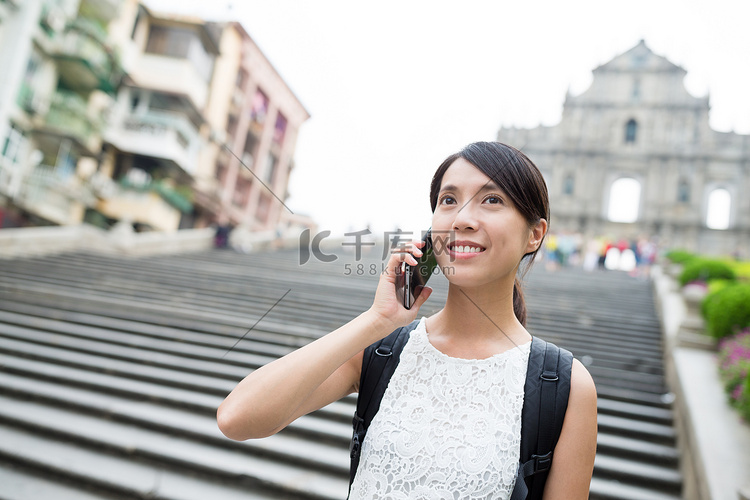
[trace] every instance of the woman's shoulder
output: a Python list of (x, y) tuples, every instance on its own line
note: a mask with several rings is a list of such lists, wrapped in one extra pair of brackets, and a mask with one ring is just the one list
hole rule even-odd
[(584, 365), (578, 360), (574, 358), (571, 370), (571, 386), (569, 398), (569, 407), (572, 405), (580, 405), (590, 409), (593, 403), (594, 410), (596, 407), (596, 402), (597, 396), (595, 384), (592, 377)]

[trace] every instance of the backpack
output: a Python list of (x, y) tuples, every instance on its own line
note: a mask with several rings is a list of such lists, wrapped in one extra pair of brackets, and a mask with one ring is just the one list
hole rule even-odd
[[(520, 450), (520, 459), (515, 486), (509, 500), (541, 500), (547, 477), (552, 461), (552, 454), (560, 434), (567, 406), (573, 357), (571, 353), (539, 338), (533, 336), (528, 362), (524, 393)], [(409, 333), (418, 325), (419, 319), (410, 324), (399, 328), (386, 337), (365, 349), (356, 410), (353, 420), (353, 434), (350, 446), (350, 488), (354, 479), (359, 462), (362, 443), (370, 423), (379, 409), (380, 402), (399, 361), (400, 354), (409, 338)], [(542, 419), (542, 415), (550, 417)]]

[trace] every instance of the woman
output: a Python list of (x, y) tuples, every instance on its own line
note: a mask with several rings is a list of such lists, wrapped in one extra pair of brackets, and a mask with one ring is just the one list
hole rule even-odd
[[(523, 261), (531, 262), (544, 240), (549, 220), (547, 190), (540, 172), (522, 152), (500, 143), (474, 143), (448, 158), (436, 171), (431, 187), (433, 240), (445, 238), (435, 244), (437, 261), (450, 283), (445, 307), (433, 316), (422, 319), (410, 337), (362, 447), (362, 457), (351, 490), (351, 498), (479, 498), (508, 499), (512, 489), (519, 457), (520, 423), (524, 378), (531, 337), (525, 327), (526, 309), (516, 276)], [(404, 309), (395, 296), (395, 271), (404, 261), (415, 266), (422, 242), (415, 242), (391, 256), (380, 279), (372, 307), (347, 324), (312, 343), (253, 372), (236, 387), (218, 409), (219, 427), (226, 436), (239, 440), (271, 436), (299, 417), (358, 390), (364, 348), (414, 320), (432, 290), (425, 287), (411, 309)], [(587, 499), (596, 445), (596, 392), (591, 376), (577, 360), (573, 363), (568, 407), (544, 492), (544, 499)]]

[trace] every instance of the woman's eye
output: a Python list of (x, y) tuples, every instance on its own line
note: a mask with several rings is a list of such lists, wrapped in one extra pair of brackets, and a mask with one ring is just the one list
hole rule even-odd
[(501, 204), (503, 203), (501, 198), (497, 196), (493, 195), (488, 195), (484, 200), (484, 202), (491, 204)]
[(445, 195), (440, 199), (440, 203), (445, 205), (446, 204), (454, 204), (456, 199), (449, 195)]

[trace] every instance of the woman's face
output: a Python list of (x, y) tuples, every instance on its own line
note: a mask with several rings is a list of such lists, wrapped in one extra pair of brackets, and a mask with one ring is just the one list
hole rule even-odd
[(459, 158), (445, 171), (432, 221), (433, 240), (441, 240), (435, 244), (438, 263), (451, 284), (466, 287), (478, 286), (515, 275), (517, 267), (524, 255), (535, 250), (546, 228), (531, 230), (526, 221), (507, 196), (492, 180), (464, 158)]

